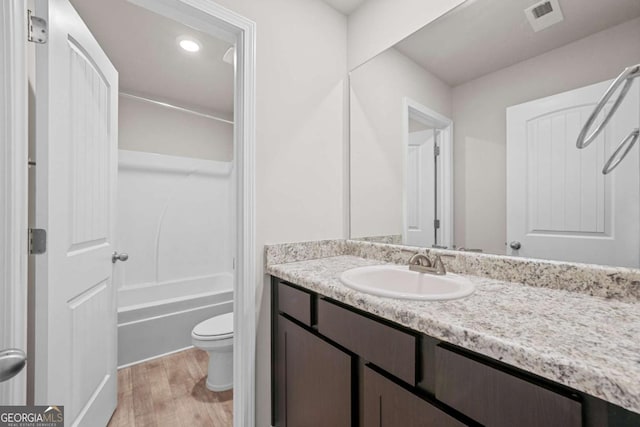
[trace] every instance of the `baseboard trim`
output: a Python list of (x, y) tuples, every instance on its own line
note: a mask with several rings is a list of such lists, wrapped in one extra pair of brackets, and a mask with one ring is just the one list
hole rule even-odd
[(119, 366), (118, 367), (117, 369), (119, 370), (147, 362), (167, 356), (184, 351), (195, 347), (191, 345), (186, 347), (175, 350), (170, 351), (159, 355), (154, 356), (144, 359)]

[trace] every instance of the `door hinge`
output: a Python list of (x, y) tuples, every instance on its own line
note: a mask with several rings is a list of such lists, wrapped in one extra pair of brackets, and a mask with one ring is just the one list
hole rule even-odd
[(440, 146), (438, 145), (434, 145), (434, 157), (438, 157), (440, 154)]
[(45, 229), (31, 228), (29, 231), (29, 255), (36, 255), (43, 254), (46, 252), (47, 234)]
[(47, 43), (48, 39), (48, 25), (46, 20), (40, 17), (32, 15), (32, 11), (28, 9), (28, 20), (27, 24), (28, 32), (27, 38), (29, 42), (35, 42), (33, 43), (43, 44)]
[(440, 220), (438, 219), (434, 219), (434, 229), (439, 229), (440, 227)]

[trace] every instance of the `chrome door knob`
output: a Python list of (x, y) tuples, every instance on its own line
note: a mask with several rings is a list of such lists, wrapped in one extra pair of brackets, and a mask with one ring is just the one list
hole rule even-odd
[(510, 248), (514, 250), (519, 250), (521, 247), (521, 243), (518, 241), (512, 241), (510, 244)]
[(127, 253), (122, 253), (118, 254), (117, 252), (113, 252), (112, 257), (112, 263), (116, 263), (118, 261), (124, 262), (128, 260), (129, 257)]
[(26, 355), (22, 350), (16, 349), (9, 349), (0, 351), (0, 382), (6, 381), (14, 377), (22, 370), (26, 363)]

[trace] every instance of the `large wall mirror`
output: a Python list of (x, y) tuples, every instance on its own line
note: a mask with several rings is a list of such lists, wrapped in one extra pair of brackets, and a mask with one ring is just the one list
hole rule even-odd
[[(470, 0), (350, 72), (350, 237), (426, 247), (442, 247), (528, 257), (640, 268), (640, 149), (635, 146), (613, 172), (606, 175), (601, 172), (608, 158), (631, 131), (640, 127), (640, 78), (636, 78), (621, 105), (596, 140), (582, 150), (575, 147), (579, 131), (611, 83), (626, 67), (640, 63), (640, 0), (554, 0), (543, 2), (531, 0)], [(606, 115), (617, 97), (611, 97), (598, 120)]]

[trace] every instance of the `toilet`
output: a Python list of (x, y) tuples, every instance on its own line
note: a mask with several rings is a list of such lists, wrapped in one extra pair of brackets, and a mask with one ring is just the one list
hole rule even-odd
[(218, 392), (228, 390), (233, 387), (233, 313), (227, 313), (210, 318), (198, 324), (193, 328), (192, 335), (192, 343), (195, 347), (208, 352), (209, 356), (208, 374), (206, 384), (206, 386), (209, 390)]

